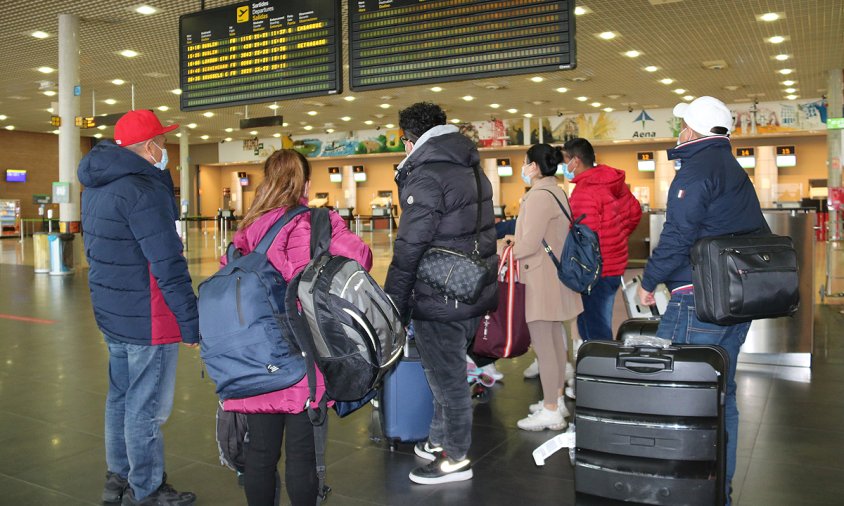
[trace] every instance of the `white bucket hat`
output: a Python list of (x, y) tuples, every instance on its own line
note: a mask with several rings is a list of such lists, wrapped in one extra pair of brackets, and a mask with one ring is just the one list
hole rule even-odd
[(712, 128), (721, 127), (726, 129), (726, 133), (729, 134), (732, 128), (732, 115), (728, 107), (721, 101), (713, 97), (707, 96), (702, 96), (689, 103), (680, 103), (675, 106), (673, 110), (673, 115), (684, 120), (687, 125), (693, 130), (699, 134), (704, 136), (719, 135), (718, 133), (712, 132)]

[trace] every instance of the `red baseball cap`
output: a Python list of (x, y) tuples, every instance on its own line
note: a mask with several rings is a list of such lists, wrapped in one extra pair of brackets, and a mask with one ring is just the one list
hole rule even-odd
[(165, 127), (161, 124), (159, 120), (153, 112), (149, 110), (131, 110), (122, 116), (116, 123), (114, 137), (115, 143), (124, 147), (148, 140), (160, 135), (165, 134), (179, 127), (179, 125), (175, 124)]

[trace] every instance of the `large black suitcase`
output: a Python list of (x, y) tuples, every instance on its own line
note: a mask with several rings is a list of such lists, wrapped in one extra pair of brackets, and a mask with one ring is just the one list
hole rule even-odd
[[(640, 346), (628, 348), (619, 342), (589, 341), (579, 349), (577, 363), (576, 438), (575, 488), (578, 493), (623, 501), (662, 505), (723, 505), (725, 501), (725, 438), (724, 409), (726, 368), (729, 362), (725, 351), (718, 346), (678, 345), (665, 348)], [(652, 323), (638, 322), (630, 333), (650, 333), (643, 325), (654, 327)]]

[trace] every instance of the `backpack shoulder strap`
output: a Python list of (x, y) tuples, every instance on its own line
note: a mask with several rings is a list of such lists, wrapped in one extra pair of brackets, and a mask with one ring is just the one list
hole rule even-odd
[(298, 205), (287, 210), (282, 214), (268, 231), (264, 235), (253, 251), (257, 252), (261, 254), (266, 254), (270, 246), (282, 228), (292, 220), (295, 216), (308, 211), (308, 208), (302, 205)]
[(311, 210), (311, 219), (310, 223), (311, 229), (311, 240), (310, 244), (311, 258), (315, 259), (329, 251), (330, 243), (332, 232), (330, 221), (329, 213), (328, 209), (322, 208), (316, 208)]

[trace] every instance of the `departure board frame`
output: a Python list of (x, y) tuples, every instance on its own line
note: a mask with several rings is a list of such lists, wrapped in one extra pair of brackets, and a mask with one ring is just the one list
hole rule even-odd
[(360, 91), (491, 77), (574, 69), (576, 64), (574, 0), (349, 0), (349, 85), (352, 91)]
[(189, 111), (341, 93), (343, 80), (342, 67), (342, 24), (340, 0), (253, 0), (184, 15), (179, 17), (181, 110)]

